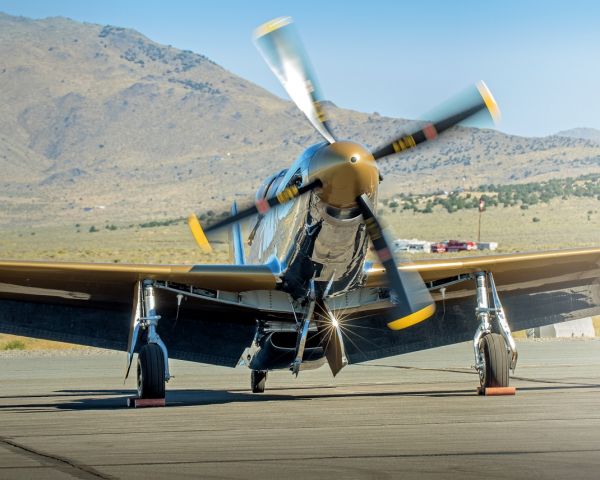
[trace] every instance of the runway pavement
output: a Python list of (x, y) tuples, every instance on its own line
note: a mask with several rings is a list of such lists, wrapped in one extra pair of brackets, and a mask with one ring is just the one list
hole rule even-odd
[(600, 340), (519, 341), (519, 364), (511, 384), (519, 388), (516, 397), (477, 397), (477, 377), (469, 367), (473, 363), (471, 346), (464, 344), (347, 367), (334, 381), (327, 368), (304, 372), (295, 380), (289, 372), (272, 372), (267, 382), (267, 394), (249, 394), (249, 372), (246, 368), (229, 369), (172, 361), (173, 380), (169, 383), (166, 408), (132, 410), (125, 408), (125, 398), (134, 393), (134, 378), (123, 384), (125, 353), (66, 353), (50, 355), (23, 353), (0, 356), (0, 479), (27, 478), (61, 479), (138, 478), (347, 478), (598, 478), (600, 473)]

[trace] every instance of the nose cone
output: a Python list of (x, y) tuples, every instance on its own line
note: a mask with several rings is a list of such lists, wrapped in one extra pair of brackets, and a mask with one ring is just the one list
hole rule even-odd
[(365, 193), (372, 199), (376, 191), (379, 180), (379, 172), (373, 156), (366, 148), (359, 144), (347, 141), (339, 141), (321, 148), (310, 161), (309, 176), (310, 180), (319, 179), (323, 185), (319, 193), (320, 198), (326, 203), (337, 208), (348, 208), (356, 205), (356, 198)]

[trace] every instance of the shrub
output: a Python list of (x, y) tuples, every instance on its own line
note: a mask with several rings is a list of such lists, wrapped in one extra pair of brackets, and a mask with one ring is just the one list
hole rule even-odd
[(3, 349), (6, 350), (24, 350), (26, 347), (24, 342), (20, 340), (12, 340), (4, 345)]

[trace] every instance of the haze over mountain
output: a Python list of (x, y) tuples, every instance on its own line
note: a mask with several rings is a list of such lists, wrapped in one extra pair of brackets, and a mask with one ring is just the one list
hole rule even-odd
[(596, 143), (600, 144), (600, 130), (592, 128), (587, 128), (581, 127), (579, 128), (575, 128), (558, 132), (556, 135), (566, 137), (591, 140)]
[[(260, 182), (269, 174), (288, 166), (306, 147), (321, 140), (294, 105), (233, 74), (203, 55), (158, 44), (135, 31), (118, 27), (79, 23), (62, 17), (36, 20), (0, 14), (0, 202), (0, 223), (59, 223), (90, 220), (90, 214), (114, 221), (182, 216), (191, 210), (224, 209), (236, 198), (242, 205), (251, 201)], [(600, 171), (600, 145), (588, 139), (557, 136), (530, 138), (506, 135), (492, 130), (458, 129), (442, 139), (417, 150), (382, 162), (384, 196), (400, 191), (422, 192), (498, 183), (541, 180), (555, 176), (571, 176)], [(331, 104), (329, 110), (337, 137), (354, 139), (374, 148), (397, 134), (407, 121), (343, 109)]]

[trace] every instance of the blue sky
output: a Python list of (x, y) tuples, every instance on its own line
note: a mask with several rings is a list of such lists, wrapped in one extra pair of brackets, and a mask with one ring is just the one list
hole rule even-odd
[(88, 2), (84, 1), (0, 0), (0, 12), (37, 18), (63, 16), (86, 22), (124, 26), (138, 30), (155, 41), (204, 54), (230, 70), (282, 96), (286, 94), (271, 74), (252, 44), (251, 33), (256, 26), (273, 17), (289, 15), (294, 17), (326, 97), (343, 107), (414, 119), (464, 87), (481, 79), (485, 80), (502, 108), (503, 118), (498, 127), (501, 131), (522, 135), (544, 135), (568, 128), (584, 126), (600, 129), (600, 1), (445, 1), (285, 1), (176, 1), (162, 2), (145, 0)]

